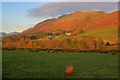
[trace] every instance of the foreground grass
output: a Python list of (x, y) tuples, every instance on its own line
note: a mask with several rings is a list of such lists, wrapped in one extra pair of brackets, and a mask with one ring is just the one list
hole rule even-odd
[(116, 78), (118, 74), (117, 72), (118, 70), (117, 68), (118, 64), (118, 60), (117, 56), (119, 55), (105, 54), (98, 53), (93, 52), (89, 53), (81, 52), (60, 52), (58, 51), (53, 53), (51, 52), (43, 51), (35, 52), (31, 52), (27, 50), (19, 51), (20, 50), (10, 51), (3, 50), (3, 77), (10, 78), (64, 78), (65, 69), (67, 65), (73, 65), (74, 69), (74, 73), (73, 76), (70, 77), (75, 78), (112, 78)]

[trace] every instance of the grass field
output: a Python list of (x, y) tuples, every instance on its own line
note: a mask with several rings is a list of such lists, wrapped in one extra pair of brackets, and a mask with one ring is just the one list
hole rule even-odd
[[(89, 30), (85, 30), (87, 31), (80, 35), (83, 37), (89, 37), (96, 38), (100, 38), (104, 40), (104, 39), (107, 40), (113, 40), (117, 41), (118, 39), (118, 27), (113, 27), (115, 28), (94, 28)], [(113, 34), (114, 34), (114, 35), (113, 36)]]
[(31, 52), (27, 50), (19, 51), (20, 50), (10, 51), (3, 50), (3, 55), (2, 53), (3, 59), (3, 77), (8, 78), (64, 78), (65, 69), (67, 65), (72, 65), (74, 68), (74, 74), (71, 76), (69, 77), (74, 78), (117, 78), (118, 72), (118, 54), (116, 55), (109, 54), (105, 54), (94, 52), (89, 53), (85, 52), (61, 52), (57, 51), (53, 53), (52, 51), (50, 52), (47, 51)]

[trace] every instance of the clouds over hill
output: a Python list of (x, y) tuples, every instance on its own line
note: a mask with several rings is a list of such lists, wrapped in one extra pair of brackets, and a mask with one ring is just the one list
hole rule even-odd
[(29, 16), (37, 18), (41, 18), (42, 17), (46, 18), (53, 17), (57, 17), (61, 15), (65, 15), (64, 14), (73, 12), (79, 10), (84, 10), (91, 11), (98, 10), (102, 10), (106, 12), (112, 12), (117, 10), (118, 8), (118, 3), (116, 2), (55, 2), (53, 3), (49, 3), (39, 7), (31, 9), (27, 11)]

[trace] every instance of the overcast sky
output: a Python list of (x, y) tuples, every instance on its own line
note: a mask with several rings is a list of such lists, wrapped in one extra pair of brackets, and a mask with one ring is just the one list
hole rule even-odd
[[(117, 4), (119, 3), (115, 2), (59, 2), (60, 0), (58, 2), (54, 2), (56, 0), (53, 0), (53, 2), (4, 2), (2, 4), (2, 24), (3, 30), (0, 30), (8, 33), (9, 32), (18, 31), (20, 32), (28, 28), (31, 28), (32, 27), (37, 23), (49, 18), (52, 18), (57, 17), (61, 15), (73, 12), (80, 10), (94, 11), (95, 10), (102, 10), (106, 12), (111, 12), (116, 11), (118, 10), (118, 6)], [(68, 0), (63, 0), (66, 1)]]

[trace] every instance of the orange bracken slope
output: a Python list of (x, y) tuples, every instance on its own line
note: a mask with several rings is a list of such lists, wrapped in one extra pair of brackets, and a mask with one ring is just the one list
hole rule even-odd
[(94, 27), (98, 28), (96, 27), (99, 27), (109, 28), (110, 27), (117, 27), (118, 25), (118, 11), (111, 13), (105, 13), (101, 11), (76, 11), (76, 12), (69, 14), (64, 15), (59, 17), (55, 19), (52, 19), (46, 20), (37, 24), (36, 26), (35, 24), (35, 27), (28, 29), (22, 32), (21, 34), (36, 34), (38, 32), (46, 32), (58, 30), (67, 30), (65, 31), (69, 30), (82, 29)]

